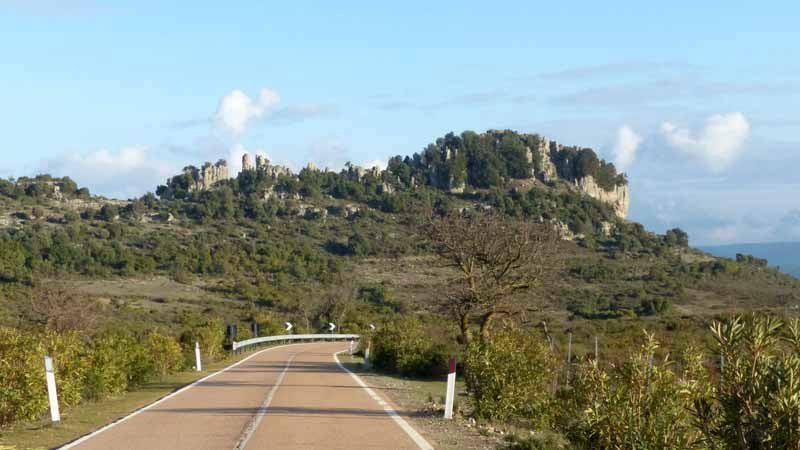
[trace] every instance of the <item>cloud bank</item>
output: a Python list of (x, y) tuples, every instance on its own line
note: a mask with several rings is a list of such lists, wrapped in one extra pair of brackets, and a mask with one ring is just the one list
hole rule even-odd
[(693, 133), (687, 128), (681, 128), (669, 122), (662, 123), (661, 132), (669, 146), (679, 151), (701, 160), (713, 171), (718, 173), (727, 169), (736, 158), (740, 155), (743, 145), (750, 135), (751, 128), (749, 123), (742, 113), (717, 114), (710, 117), (703, 128), (697, 133)]
[(92, 192), (106, 196), (118, 198), (130, 198), (138, 196), (147, 191), (153, 191), (158, 184), (163, 184), (167, 178), (177, 172), (178, 168), (167, 162), (155, 158), (147, 148), (133, 146), (114, 151), (104, 149), (83, 153), (70, 152), (55, 158), (45, 160), (40, 163), (38, 169), (42, 172), (58, 176), (71, 176), (79, 185), (89, 187)]

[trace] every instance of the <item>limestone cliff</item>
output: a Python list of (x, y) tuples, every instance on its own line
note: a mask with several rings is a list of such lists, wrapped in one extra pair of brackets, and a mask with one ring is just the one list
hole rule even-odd
[(199, 169), (191, 166), (184, 169), (184, 173), (191, 182), (188, 187), (189, 191), (196, 191), (209, 189), (219, 182), (229, 178), (229, 174), (226, 160), (220, 160), (214, 164), (207, 162)]
[[(579, 176), (574, 169), (573, 160), (569, 157), (562, 157), (564, 146), (555, 141), (549, 141), (542, 136), (536, 149), (529, 149), (535, 162), (536, 171), (535, 176), (542, 181), (549, 184), (558, 179), (564, 180), (570, 183), (576, 188), (585, 194), (595, 199), (606, 203), (613, 207), (616, 214), (623, 219), (627, 217), (630, 204), (630, 195), (628, 183), (615, 184), (609, 188), (601, 186), (593, 176)], [(583, 149), (579, 147), (573, 147), (574, 152), (578, 153)]]
[(590, 176), (574, 180), (576, 187), (589, 196), (612, 206), (616, 214), (621, 218), (626, 218), (629, 210), (630, 200), (629, 186), (627, 184), (614, 186), (613, 190), (607, 190), (598, 185), (595, 179)]

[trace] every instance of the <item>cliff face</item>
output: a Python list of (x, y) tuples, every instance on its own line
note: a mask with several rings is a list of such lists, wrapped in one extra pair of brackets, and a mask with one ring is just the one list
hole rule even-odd
[(593, 177), (588, 176), (574, 181), (576, 187), (589, 196), (612, 206), (616, 214), (623, 219), (627, 217), (630, 204), (630, 198), (629, 187), (627, 184), (619, 186), (615, 186), (612, 191), (607, 190), (599, 186)]
[[(550, 141), (545, 150), (543, 145), (538, 150), (547, 156), (543, 158), (542, 169), (538, 175), (543, 182), (549, 182), (557, 177), (572, 183), (572, 185), (585, 194), (597, 200), (608, 204), (613, 207), (616, 214), (621, 218), (626, 219), (630, 205), (630, 193), (628, 184), (615, 184), (609, 188), (601, 186), (593, 176), (580, 176), (576, 174), (570, 159), (560, 159), (559, 155), (565, 147), (554, 141)], [(543, 143), (547, 140), (542, 138)], [(582, 149), (576, 148), (577, 152)]]
[(188, 187), (190, 191), (196, 191), (209, 189), (219, 182), (230, 178), (226, 161), (221, 160), (214, 164), (207, 162), (199, 169), (192, 167), (185, 169), (185, 173), (192, 182)]

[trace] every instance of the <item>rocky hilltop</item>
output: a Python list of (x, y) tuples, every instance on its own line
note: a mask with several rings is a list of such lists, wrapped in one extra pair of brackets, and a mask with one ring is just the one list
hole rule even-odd
[[(512, 187), (516, 189), (537, 184), (543, 187), (579, 192), (610, 206), (619, 218), (627, 218), (630, 202), (629, 187), (625, 175), (617, 173), (613, 164), (600, 160), (592, 149), (563, 145), (536, 134), (520, 134), (510, 131), (490, 130), (480, 134), (468, 131), (457, 136), (451, 133), (429, 145), (420, 153), (405, 157), (397, 156), (390, 159), (387, 169), (361, 167), (348, 163), (340, 174), (362, 184), (375, 183), (378, 194), (390, 194), (400, 191), (412, 191), (424, 186), (442, 189), (455, 195), (475, 190)], [(216, 164), (206, 163), (199, 169), (193, 166), (186, 167), (182, 174), (172, 177), (157, 192), (159, 196), (170, 198), (181, 192), (191, 192), (210, 189), (231, 178), (226, 161), (220, 160)], [(264, 200), (276, 195), (277, 182), (282, 177), (297, 177), (289, 168), (271, 164), (265, 156), (244, 154), (242, 161), (242, 173), (273, 181), (265, 184), (262, 194)], [(321, 172), (313, 166), (309, 164), (306, 171)], [(279, 198), (287, 198), (285, 193), (277, 192)]]
[[(483, 186), (480, 177), (471, 172), (486, 172), (486, 167), (480, 167), (481, 159), (479, 153), (484, 152), (490, 156), (482, 161), (491, 163), (491, 157), (506, 159), (506, 179), (533, 179), (552, 187), (565, 184), (589, 196), (612, 206), (619, 217), (626, 219), (630, 204), (630, 193), (626, 177), (622, 174), (617, 174), (613, 164), (600, 160), (591, 148), (565, 146), (538, 135), (522, 135), (509, 131), (490, 130), (480, 135), (469, 132), (463, 133), (460, 137), (449, 134), (428, 147), (419, 158), (428, 171), (428, 184), (445, 188), (452, 193), (463, 193), (469, 184), (475, 187), (492, 187), (502, 182), (489, 179)], [(468, 144), (472, 139), (477, 141), (472, 150)], [(403, 163), (414, 163), (406, 158)]]

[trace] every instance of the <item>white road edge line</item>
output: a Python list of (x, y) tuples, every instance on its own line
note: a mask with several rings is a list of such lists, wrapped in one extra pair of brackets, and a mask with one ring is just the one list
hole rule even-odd
[(339, 367), (350, 375), (370, 396), (374, 400), (381, 406), (384, 410), (411, 438), (421, 450), (434, 450), (434, 448), (406, 421), (382, 398), (372, 389), (365, 383), (354, 373), (345, 367), (339, 360), (338, 355), (347, 351), (343, 350), (333, 354), (334, 359)]
[(257, 413), (249, 422), (245, 428), (234, 450), (243, 450), (254, 433), (260, 424), (285, 376), (290, 367), (293, 360), (296, 356), (296, 354), (292, 354), (287, 361), (286, 365), (273, 386), (265, 400), (259, 408)]
[(262, 353), (281, 348), (297, 344), (287, 344), (273, 347), (259, 351), (227, 367), (198, 380), (141, 408), (94, 431), (64, 445), (56, 448), (58, 450), (68, 450), (90, 439), (95, 436), (124, 422), (164, 402), (209, 379), (238, 366)]

